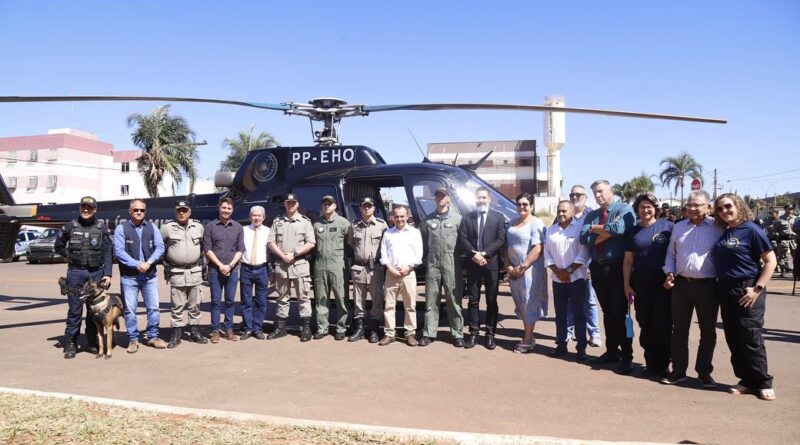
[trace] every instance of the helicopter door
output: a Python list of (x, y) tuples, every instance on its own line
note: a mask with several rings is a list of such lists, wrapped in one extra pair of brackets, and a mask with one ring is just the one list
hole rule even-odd
[[(437, 188), (446, 185), (438, 180), (425, 178), (423, 179), (415, 178), (410, 180), (409, 188), (413, 199), (412, 212), (414, 216), (415, 225), (419, 226), (427, 216), (436, 211), (435, 192)], [(451, 201), (449, 211), (455, 214), (461, 214), (455, 202)]]

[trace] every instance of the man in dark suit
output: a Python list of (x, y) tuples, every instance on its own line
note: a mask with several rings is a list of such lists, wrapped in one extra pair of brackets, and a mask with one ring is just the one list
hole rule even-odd
[(497, 321), (498, 309), (497, 301), (499, 260), (501, 250), (505, 243), (506, 233), (506, 224), (503, 215), (495, 211), (489, 211), (490, 194), (488, 189), (481, 187), (476, 190), (476, 210), (464, 217), (459, 227), (459, 243), (467, 257), (467, 287), (469, 298), (469, 328), (470, 334), (465, 343), (466, 348), (474, 347), (480, 331), (480, 319), (479, 314), (480, 292), (481, 284), (485, 286), (486, 303), (487, 307), (485, 322), (486, 330), (485, 347), (490, 350), (496, 347), (494, 338)]

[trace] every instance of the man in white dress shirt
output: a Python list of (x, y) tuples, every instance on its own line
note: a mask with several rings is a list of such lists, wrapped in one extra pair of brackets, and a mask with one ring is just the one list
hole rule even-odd
[(546, 230), (544, 249), (545, 267), (549, 268), (553, 274), (553, 292), (556, 309), (556, 348), (551, 352), (550, 356), (560, 356), (567, 352), (567, 309), (571, 307), (575, 322), (575, 331), (577, 342), (577, 357), (580, 362), (586, 359), (586, 323), (583, 309), (589, 294), (587, 288), (588, 263), (590, 259), (589, 247), (580, 243), (580, 236), (583, 220), (574, 218), (575, 205), (566, 199), (558, 203), (557, 212), (557, 222)]
[(253, 206), (250, 210), (249, 216), (251, 224), (243, 227), (245, 249), (241, 262), (240, 287), (241, 307), (244, 325), (244, 332), (239, 339), (245, 340), (253, 336), (262, 341), (265, 337), (263, 330), (263, 324), (266, 314), (268, 287), (267, 246), (269, 235), (269, 228), (264, 225), (265, 211), (262, 206)]
[(385, 308), (384, 312), (385, 326), (385, 334), (379, 343), (380, 346), (385, 346), (395, 341), (395, 308), (398, 294), (402, 296), (405, 310), (405, 318), (404, 322), (406, 343), (410, 346), (416, 346), (418, 342), (415, 337), (416, 325), (416, 276), (413, 268), (422, 263), (423, 248), (421, 232), (408, 224), (409, 211), (407, 207), (402, 205), (397, 205), (392, 209), (395, 225), (386, 231), (381, 242), (381, 263), (386, 267), (385, 290)]

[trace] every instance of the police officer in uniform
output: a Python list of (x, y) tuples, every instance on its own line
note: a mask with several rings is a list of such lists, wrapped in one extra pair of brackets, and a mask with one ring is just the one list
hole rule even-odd
[(788, 272), (792, 272), (793, 268), (796, 269), (797, 259), (797, 237), (800, 236), (797, 230), (797, 218), (793, 213), (793, 206), (789, 204), (784, 206), (784, 214), (780, 217), (787, 222), (786, 236), (789, 238), (786, 240), (787, 250), (789, 259), (787, 261), (789, 268)]
[(435, 193), (436, 211), (427, 216), (420, 226), (423, 242), (427, 249), (425, 296), (426, 301), (425, 324), (423, 335), (419, 342), (419, 346), (427, 346), (436, 339), (439, 320), (440, 289), (442, 289), (446, 304), (448, 320), (455, 347), (464, 347), (463, 332), (463, 316), (460, 302), (463, 292), (463, 281), (461, 269), (461, 260), (458, 250), (457, 240), (461, 216), (449, 210), (450, 200), (445, 187), (438, 187)]
[(201, 286), (202, 282), (202, 272), (204, 264), (201, 246), (204, 230), (201, 222), (191, 218), (191, 209), (187, 201), (176, 201), (175, 206), (175, 220), (163, 225), (160, 230), (166, 249), (164, 265), (165, 277), (170, 286), (172, 335), (167, 347), (174, 348), (181, 344), (182, 331), (186, 323), (184, 319), (184, 312), (188, 313), (188, 323), (190, 327), (190, 340), (200, 344), (205, 344), (209, 341), (199, 333), (199, 325), (201, 314), (199, 307), (202, 296)]
[(347, 327), (347, 313), (344, 279), (346, 237), (350, 226), (349, 221), (335, 212), (337, 207), (333, 196), (327, 195), (321, 199), (321, 215), (314, 224), (316, 243), (316, 254), (314, 268), (314, 290), (317, 312), (317, 331), (314, 335), (314, 339), (321, 339), (328, 334), (329, 302), (329, 294), (333, 293), (336, 305), (336, 330), (335, 339), (339, 341), (345, 339)]
[[(100, 282), (104, 285), (110, 285), (112, 274), (112, 254), (113, 246), (109, 230), (105, 223), (96, 218), (97, 203), (94, 197), (87, 196), (80, 199), (79, 218), (68, 223), (63, 227), (61, 236), (55, 241), (54, 250), (68, 260), (68, 267), (66, 280), (68, 303), (68, 311), (66, 323), (64, 349), (64, 359), (74, 358), (77, 351), (77, 337), (79, 333), (84, 303), (76, 294), (75, 290), (83, 286), (86, 281)], [(87, 352), (97, 354), (97, 334), (95, 324), (87, 318), (85, 332), (88, 344)], [(88, 300), (86, 304), (88, 314)]]
[(353, 285), (354, 312), (351, 335), (347, 341), (354, 342), (365, 337), (364, 310), (368, 291), (372, 298), (371, 321), (369, 337), (370, 344), (379, 342), (378, 326), (382, 324), (384, 300), (384, 288), (385, 268), (380, 264), (379, 257), (381, 241), (384, 232), (388, 227), (387, 223), (383, 220), (374, 216), (375, 207), (373, 199), (365, 196), (360, 204), (361, 218), (351, 224), (347, 236), (347, 243), (353, 251), (353, 264), (351, 268), (351, 277)]
[(314, 247), (316, 242), (312, 223), (309, 218), (299, 213), (299, 204), (296, 195), (289, 193), (284, 202), (285, 214), (274, 219), (269, 236), (268, 247), (275, 256), (276, 264), (274, 272), (278, 294), (278, 305), (276, 317), (276, 327), (267, 339), (276, 339), (286, 335), (286, 321), (289, 315), (289, 305), (292, 287), (294, 287), (298, 300), (300, 316), (302, 322), (301, 341), (306, 342), (311, 340), (310, 318), (312, 314), (312, 310), (310, 298), (311, 286), (310, 266), (306, 256)]

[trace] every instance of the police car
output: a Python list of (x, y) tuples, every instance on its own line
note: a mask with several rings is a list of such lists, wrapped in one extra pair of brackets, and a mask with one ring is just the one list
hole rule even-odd
[(12, 261), (18, 261), (21, 256), (27, 255), (27, 248), (30, 242), (40, 237), (40, 233), (36, 231), (30, 230), (24, 230), (19, 232), (17, 236), (17, 240), (15, 244), (15, 252)]

